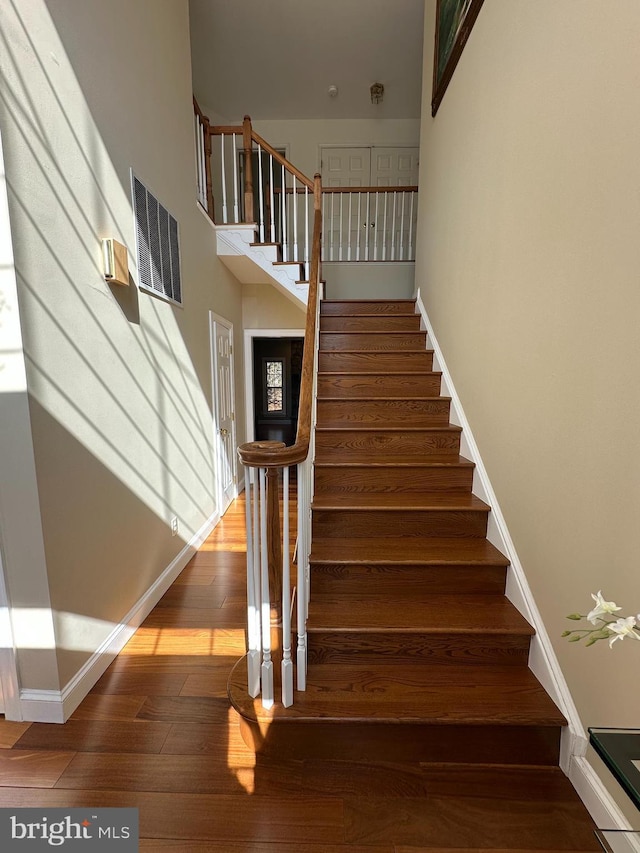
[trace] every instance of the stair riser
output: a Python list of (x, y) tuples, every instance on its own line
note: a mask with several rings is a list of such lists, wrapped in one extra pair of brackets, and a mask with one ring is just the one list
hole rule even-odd
[(322, 316), (320, 322), (320, 328), (322, 332), (338, 331), (342, 332), (365, 331), (399, 331), (414, 332), (420, 330), (420, 316), (416, 314), (411, 316), (395, 315), (369, 317), (365, 316), (358, 317)]
[(322, 300), (320, 308), (321, 315), (355, 316), (365, 314), (406, 314), (411, 315), (415, 314), (415, 302), (411, 300), (400, 300), (358, 301)]
[(376, 425), (388, 427), (403, 427), (448, 425), (451, 402), (447, 399), (423, 400), (365, 400), (361, 401), (351, 400), (318, 400), (317, 409), (317, 426), (347, 426), (353, 424)]
[(439, 396), (441, 387), (441, 373), (435, 373), (431, 376), (393, 375), (380, 374), (369, 376), (348, 375), (336, 376), (321, 374), (318, 378), (318, 397), (324, 397), (344, 398), (351, 400), (366, 397), (404, 396), (408, 397), (417, 396)]
[(526, 666), (528, 661), (530, 636), (526, 635), (510, 634), (500, 634), (436, 633), (413, 630), (405, 632), (399, 631), (323, 631), (319, 629), (308, 631), (308, 664), (366, 664), (379, 665), (387, 662), (391, 664), (416, 664), (420, 662), (431, 664), (498, 665)]
[(561, 727), (553, 726), (532, 726), (392, 724), (382, 724), (342, 721), (338, 724), (320, 721), (270, 726), (266, 732), (261, 732), (259, 725), (239, 718), (242, 737), (249, 748), (255, 752), (290, 759), (333, 759), (349, 761), (432, 762), (505, 764), (514, 765), (558, 765)]
[(351, 596), (362, 598), (368, 595), (394, 595), (401, 594), (410, 588), (413, 594), (504, 594), (507, 567), (497, 566), (402, 565), (330, 564), (315, 563), (311, 561), (311, 584), (314, 595)]
[(349, 459), (349, 452), (371, 453), (385, 461), (392, 459), (394, 455), (411, 455), (426, 456), (430, 454), (459, 456), (460, 432), (443, 429), (438, 429), (422, 432), (374, 432), (353, 430), (320, 431), (316, 431), (316, 460), (320, 462)]
[(414, 370), (431, 371), (433, 363), (433, 353), (427, 350), (417, 352), (385, 352), (381, 351), (357, 352), (319, 352), (319, 372), (357, 372), (386, 373), (390, 371), (403, 371), (410, 372)]
[(486, 536), (488, 513), (483, 511), (445, 510), (424, 511), (420, 510), (403, 511), (377, 510), (312, 510), (312, 524), (313, 536), (324, 538), (341, 537), (359, 538), (375, 536), (450, 537), (465, 537), (482, 538)]
[(396, 334), (383, 332), (373, 333), (345, 333), (321, 332), (319, 346), (322, 351), (388, 351), (422, 350), (426, 349), (426, 333), (422, 332)]
[(369, 493), (383, 494), (396, 493), (412, 493), (424, 491), (437, 491), (457, 493), (470, 492), (473, 478), (473, 468), (469, 466), (439, 466), (431, 468), (415, 467), (380, 468), (376, 467), (337, 468), (324, 468), (317, 465), (315, 471), (315, 494), (346, 494)]

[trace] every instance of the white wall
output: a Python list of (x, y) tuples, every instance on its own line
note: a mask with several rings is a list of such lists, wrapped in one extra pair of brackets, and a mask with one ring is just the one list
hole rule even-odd
[[(242, 324), (242, 287), (217, 260), (212, 227), (196, 206), (187, 0), (159, 4), (153, 0), (55, 0), (5, 4), (0, 9), (0, 34), (4, 78), (0, 105), (31, 420), (49, 593), (56, 627), (57, 676), (44, 650), (19, 651), (23, 688), (63, 688), (199, 528), (215, 515), (216, 472), (212, 448), (208, 311), (213, 310), (233, 322), (240, 343)], [(135, 242), (130, 196), (130, 167), (150, 187), (180, 223), (184, 308), (177, 308), (136, 289)], [(132, 287), (109, 287), (101, 276), (100, 237), (113, 236), (128, 245)], [(44, 592), (19, 585), (24, 566), (10, 559), (5, 566), (11, 586), (21, 592), (17, 604), (26, 608)], [(244, 424), (241, 355), (236, 365), (238, 425)], [(180, 536), (172, 539), (168, 525), (173, 515), (179, 518)]]
[[(587, 649), (559, 637), (568, 626), (566, 614), (591, 609), (590, 593), (600, 589), (634, 615), (640, 608), (636, 527), (640, 512), (640, 464), (638, 450), (640, 337), (638, 333), (640, 249), (640, 185), (637, 34), (640, 30), (640, 5), (634, 0), (620, 0), (613, 7), (598, 0), (574, 3), (551, 0), (491, 0), (484, 4), (435, 119), (430, 110), (435, 0), (428, 0), (426, 17), (419, 236), (416, 278), (548, 631), (585, 725), (638, 726), (636, 674), (640, 665), (640, 644), (627, 639), (610, 650), (606, 641)], [(627, 802), (607, 772), (591, 758), (622, 804)]]

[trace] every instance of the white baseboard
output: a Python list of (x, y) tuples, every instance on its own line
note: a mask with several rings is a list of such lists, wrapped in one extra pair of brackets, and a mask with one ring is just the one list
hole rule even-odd
[(29, 689), (20, 689), (20, 704), (22, 719), (31, 722), (64, 723), (78, 706), (122, 649), (218, 523), (220, 518), (217, 512), (210, 516), (162, 573), (130, 610), (83, 666), (61, 691)]
[(570, 779), (597, 825), (613, 828), (626, 828), (622, 814), (586, 758), (587, 736), (526, 577), (525, 572), (506, 524), (505, 518), (483, 462), (476, 442), (428, 316), (418, 288), (416, 299), (416, 305), (428, 337), (428, 342), (434, 353), (434, 369), (442, 372), (442, 394), (451, 396), (451, 422), (462, 427), (461, 454), (475, 463), (473, 492), (491, 506), (487, 537), (510, 560), (510, 568), (507, 575), (506, 596), (531, 624), (536, 632), (531, 644), (529, 667), (558, 706), (568, 722), (562, 733), (560, 755), (560, 767)]
[(585, 757), (578, 757), (574, 756), (570, 764), (568, 776), (574, 787), (597, 826), (606, 829), (630, 829), (631, 826), (609, 792), (605, 787), (594, 769)]

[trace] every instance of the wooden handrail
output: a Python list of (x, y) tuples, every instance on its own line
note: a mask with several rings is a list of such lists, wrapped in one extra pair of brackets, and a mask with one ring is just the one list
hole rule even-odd
[(297, 431), (295, 444), (288, 446), (274, 446), (274, 442), (249, 442), (238, 447), (238, 455), (243, 465), (250, 467), (279, 468), (299, 463), (306, 459), (309, 451), (313, 401), (314, 358), (316, 331), (317, 302), (319, 291), (322, 222), (321, 197), (321, 175), (315, 174), (313, 183), (314, 193), (314, 224), (308, 297), (304, 343)]
[(259, 135), (254, 131), (252, 131), (252, 137), (253, 141), (260, 145), (262, 149), (271, 155), (276, 162), (283, 166), (301, 182), (310, 189), (314, 190), (314, 182), (307, 177)]
[(243, 125), (225, 126), (215, 125), (211, 125), (210, 129), (211, 135), (231, 134), (242, 135), (243, 131)]
[(208, 124), (209, 120), (203, 113), (194, 95), (193, 97), (193, 102), (194, 110), (198, 115), (204, 123), (205, 119)]
[(333, 193), (382, 193), (405, 192), (418, 192), (418, 185), (414, 186), (406, 186), (356, 187), (322, 187), (322, 194)]

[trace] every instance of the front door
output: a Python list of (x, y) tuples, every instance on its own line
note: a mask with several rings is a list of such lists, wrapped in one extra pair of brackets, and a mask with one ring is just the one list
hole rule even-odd
[(234, 498), (236, 489), (235, 438), (235, 403), (233, 373), (233, 326), (224, 318), (211, 314), (212, 366), (214, 406), (214, 439), (217, 463), (216, 480), (218, 484), (217, 493), (219, 514), (223, 515)]

